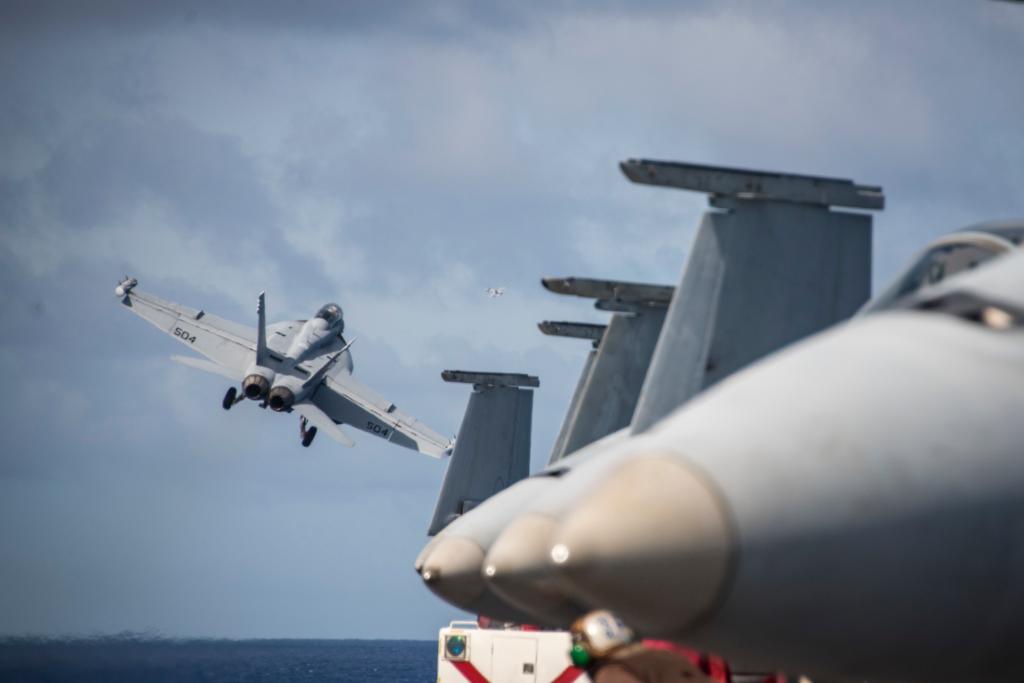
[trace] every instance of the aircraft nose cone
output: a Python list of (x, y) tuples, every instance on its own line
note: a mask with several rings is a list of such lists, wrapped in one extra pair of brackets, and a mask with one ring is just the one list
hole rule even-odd
[(414, 562), (414, 568), (417, 573), (420, 573), (427, 558), (436, 546), (438, 542), (445, 537), (434, 537), (426, 544), (417, 557)]
[(673, 454), (655, 453), (631, 459), (615, 471), (575, 508), (551, 537), (550, 561), (582, 603), (614, 611), (627, 623), (648, 635), (676, 635), (713, 611), (721, 599), (732, 572), (735, 555), (735, 535), (727, 505), (710, 480)]
[(532, 615), (543, 625), (567, 625), (586, 610), (571, 602), (558, 577), (552, 574), (550, 556), (551, 539), (558, 526), (558, 520), (544, 514), (528, 513), (517, 518), (509, 524), (493, 544), (484, 561), (484, 578), (488, 586), (501, 598)]
[(484, 594), (484, 582), (480, 572), (484, 557), (484, 551), (476, 543), (466, 538), (454, 536), (447, 538), (438, 538), (432, 551), (426, 556), (418, 570), (426, 586), (441, 598), (455, 605), (471, 610), (474, 602)]

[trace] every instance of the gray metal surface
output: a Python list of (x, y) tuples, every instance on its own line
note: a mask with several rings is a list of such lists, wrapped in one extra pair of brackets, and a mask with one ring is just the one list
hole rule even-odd
[(441, 375), (448, 381), (474, 384), (428, 531), (428, 535), (436, 534), (453, 521), (491, 496), (528, 475), (529, 471), (533, 392), (528, 387), (539, 386), (539, 379), (530, 375), (455, 371), (446, 371)]
[(599, 340), (594, 342), (594, 348), (589, 351), (586, 358), (567, 411), (553, 445), (549, 460), (549, 465), (561, 459), (566, 453), (566, 446), (570, 433), (577, 422), (579, 411), (580, 402), (585, 390), (589, 383), (597, 353), (597, 347)]
[(618, 314), (614, 315), (599, 345), (592, 365), (587, 373), (572, 415), (567, 415), (567, 422), (563, 427), (565, 437), (563, 443), (556, 443), (557, 450), (553, 450), (549, 463), (553, 463), (594, 441), (630, 424), (665, 317), (665, 308), (657, 307), (635, 314)]
[(602, 300), (667, 305), (673, 295), (673, 288), (670, 286), (576, 277), (544, 278), (541, 283), (545, 288), (554, 293)]
[(543, 321), (537, 324), (539, 329), (545, 335), (593, 340), (595, 348), (600, 341), (608, 325), (558, 321)]
[(863, 214), (833, 211), (818, 206), (778, 201), (734, 199), (718, 201), (732, 210), (704, 214), (671, 306), (631, 425), (635, 432), (643, 431), (697, 393), (762, 356), (852, 315), (870, 294), (871, 216)]
[(698, 191), (717, 196), (729, 196), (802, 203), (817, 205), (879, 210), (884, 208), (884, 196), (880, 187), (855, 184), (852, 180), (685, 163), (637, 159), (631, 159), (620, 163), (621, 171), (633, 182)]
[(577, 323), (539, 323), (540, 330), (546, 334), (594, 339), (596, 351), (588, 355), (565, 417), (549, 458), (549, 466), (567, 455), (629, 424), (665, 317), (665, 310), (674, 295), (674, 288), (670, 286), (590, 278), (542, 278), (543, 287), (554, 293), (597, 299), (595, 307), (615, 313), (607, 327)]
[(442, 379), (447, 382), (462, 383), (468, 383), (481, 386), (538, 387), (540, 382), (538, 377), (520, 373), (499, 373), (453, 370), (444, 370), (441, 375)]

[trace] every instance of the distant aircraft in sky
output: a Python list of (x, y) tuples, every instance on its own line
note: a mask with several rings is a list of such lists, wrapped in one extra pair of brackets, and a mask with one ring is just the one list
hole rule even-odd
[(331, 303), (321, 306), (312, 319), (280, 322), (267, 326), (265, 314), (265, 292), (258, 296), (257, 329), (234, 323), (186, 306), (166, 301), (137, 290), (138, 279), (126, 276), (114, 290), (124, 306), (209, 360), (188, 356), (171, 356), (174, 360), (184, 365), (222, 376), (240, 384), (228, 389), (221, 403), (226, 411), (247, 397), (276, 412), (299, 412), (302, 446), (309, 447), (318, 431), (323, 431), (343, 445), (353, 446), (354, 442), (339, 426), (347, 424), (396, 444), (435, 457), (450, 453), (451, 441), (430, 429), (351, 377), (353, 366), (350, 348), (355, 340), (345, 340), (343, 312), (339, 304)]
[(506, 287), (492, 287), (485, 290), (485, 291), (490, 298), (496, 298), (502, 296), (505, 292)]

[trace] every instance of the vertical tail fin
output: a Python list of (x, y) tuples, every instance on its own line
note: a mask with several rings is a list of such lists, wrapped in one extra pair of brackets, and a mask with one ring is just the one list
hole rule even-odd
[(571, 277), (567, 278), (545, 278), (542, 282), (545, 288), (554, 293), (594, 299), (596, 309), (614, 312), (610, 324), (598, 332), (591, 326), (569, 323), (542, 322), (539, 329), (546, 334), (593, 339), (595, 348), (589, 356), (549, 460), (549, 465), (593, 442), (629, 425), (674, 291), (673, 287), (653, 284)]
[(267, 351), (266, 328), (265, 301), (265, 290), (258, 295), (257, 314), (258, 320), (257, 335), (256, 358), (256, 365), (266, 367)]
[(632, 432), (641, 433), (689, 398), (755, 360), (852, 315), (868, 297), (871, 271), (872, 218), (869, 214), (837, 210), (833, 207), (847, 207), (863, 211), (883, 209), (884, 197), (881, 187), (858, 185), (848, 180), (645, 160), (629, 160), (621, 164), (622, 172), (633, 182), (709, 193), (715, 210), (704, 215), (664, 322), (631, 424)]
[(549, 465), (561, 459), (566, 453), (567, 445), (573, 432), (579, 415), (580, 405), (591, 379), (599, 348), (608, 326), (596, 324), (561, 321), (543, 321), (537, 325), (542, 334), (561, 337), (585, 339), (591, 341), (591, 348), (586, 358), (579, 378), (549, 458)]
[(441, 377), (447, 382), (473, 383), (473, 389), (440, 492), (428, 533), (433, 536), (454, 520), (492, 495), (527, 476), (529, 472), (533, 387), (539, 386), (538, 377), (521, 374), (483, 373), (457, 371), (444, 371)]

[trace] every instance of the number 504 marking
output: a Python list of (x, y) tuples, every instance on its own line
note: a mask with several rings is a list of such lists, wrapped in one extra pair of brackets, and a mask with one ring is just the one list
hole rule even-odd
[(179, 327), (175, 327), (173, 332), (174, 336), (181, 338), (183, 340), (193, 344), (196, 340), (196, 335), (191, 335), (185, 330)]
[(367, 430), (384, 437), (388, 436), (389, 429), (371, 421), (367, 421)]

